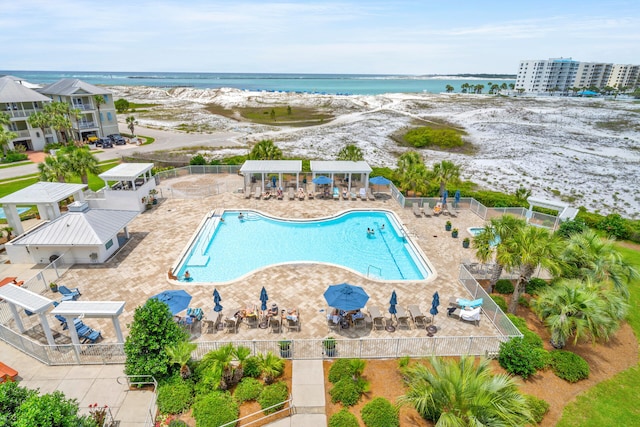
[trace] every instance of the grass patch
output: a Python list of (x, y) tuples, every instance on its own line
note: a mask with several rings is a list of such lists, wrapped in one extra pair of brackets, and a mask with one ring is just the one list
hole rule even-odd
[(472, 154), (476, 151), (472, 144), (463, 138), (467, 133), (461, 128), (444, 120), (436, 119), (431, 120), (415, 120), (413, 123), (414, 127), (400, 129), (392, 134), (390, 138), (400, 145), (413, 148), (425, 148), (450, 152), (455, 152), (465, 154)]
[(34, 162), (28, 161), (21, 161), (19, 162), (15, 162), (8, 164), (0, 165), (0, 169), (10, 168), (13, 167), (21, 166), (33, 163)]
[(600, 121), (595, 123), (595, 127), (597, 128), (615, 131), (619, 131), (640, 130), (640, 125), (637, 120), (627, 119), (621, 119), (617, 120)]
[(248, 121), (253, 123), (280, 126), (304, 127), (317, 125), (329, 122), (334, 119), (333, 115), (315, 108), (295, 107), (290, 107), (286, 105), (269, 105), (261, 107), (236, 107), (232, 109), (228, 109), (216, 104), (208, 104), (205, 109), (210, 113), (222, 116), (239, 121)]
[(147, 103), (141, 103), (129, 102), (129, 109), (123, 114), (136, 113), (143, 113), (148, 111), (147, 108), (152, 108), (158, 106), (160, 106), (160, 104)]
[[(636, 425), (640, 415), (640, 408), (636, 403), (637, 397), (640, 393), (640, 366), (636, 366), (618, 374), (612, 378), (593, 387), (581, 395), (564, 409), (562, 418), (556, 426), (561, 427), (593, 427), (613, 424), (623, 426)], [(619, 250), (627, 262), (633, 264), (636, 268), (640, 268), (640, 252), (630, 249), (618, 246)], [(638, 307), (640, 303), (640, 280), (635, 280), (629, 285), (631, 307)], [(634, 330), (636, 337), (640, 337), (640, 313), (636, 310), (630, 309), (627, 321)]]

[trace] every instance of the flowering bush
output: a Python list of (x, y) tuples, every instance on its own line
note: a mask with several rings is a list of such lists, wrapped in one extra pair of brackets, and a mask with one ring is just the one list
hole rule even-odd
[(105, 425), (105, 422), (107, 418), (108, 410), (107, 404), (102, 407), (98, 407), (98, 403), (94, 403), (93, 405), (89, 404), (89, 410), (91, 418), (96, 422), (97, 426), (101, 427)]

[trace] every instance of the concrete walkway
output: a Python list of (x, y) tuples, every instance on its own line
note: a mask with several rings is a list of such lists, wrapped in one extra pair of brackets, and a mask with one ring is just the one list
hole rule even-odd
[(291, 427), (295, 426), (316, 427), (325, 427), (327, 423), (325, 412), (325, 398), (323, 365), (322, 360), (294, 360), (292, 372), (292, 403), (295, 409), (294, 415), (288, 418), (282, 419), (270, 424), (271, 427)]
[(48, 366), (41, 363), (11, 346), (0, 341), (0, 361), (19, 371), (18, 381), (20, 386), (32, 389), (39, 389), (41, 394), (51, 393), (55, 391), (62, 391), (67, 398), (73, 398), (77, 400), (82, 414), (89, 414), (88, 406), (96, 403), (100, 406), (107, 405), (110, 409), (113, 419), (120, 422), (119, 427), (144, 427), (148, 411), (154, 395), (151, 391), (134, 390), (130, 392), (124, 378), (124, 365), (94, 365)]

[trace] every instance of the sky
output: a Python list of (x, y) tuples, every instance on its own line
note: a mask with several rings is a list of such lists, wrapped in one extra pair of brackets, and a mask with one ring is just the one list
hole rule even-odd
[(0, 70), (106, 71), (309, 73), (401, 74), (410, 75), (470, 73), (495, 73), (516, 74), (519, 60), (569, 57), (581, 61), (640, 64), (640, 1), (545, 0), (477, 1), (472, 0), (366, 1), (181, 0), (55, 0), (0, 0)]

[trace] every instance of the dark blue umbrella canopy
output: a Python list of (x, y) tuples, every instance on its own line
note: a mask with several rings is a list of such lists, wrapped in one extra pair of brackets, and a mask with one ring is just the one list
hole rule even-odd
[(213, 296), (213, 300), (215, 304), (214, 308), (212, 309), (216, 312), (220, 312), (223, 308), (224, 307), (220, 304), (221, 298), (217, 289), (214, 289)]
[(392, 293), (390, 300), (389, 312), (390, 314), (395, 315), (397, 312), (396, 308), (397, 302), (397, 297), (395, 289)]
[(430, 314), (435, 316), (436, 315), (438, 314), (438, 310), (437, 308), (439, 305), (440, 304), (439, 299), (439, 295), (437, 291), (433, 294), (432, 305), (430, 310)]
[(190, 302), (193, 297), (184, 290), (168, 290), (160, 293), (151, 297), (150, 299), (156, 299), (166, 304), (171, 312), (174, 315), (188, 308)]
[(461, 197), (460, 190), (456, 190), (454, 197), (455, 202), (457, 203), (459, 202)]
[(448, 195), (448, 191), (446, 189), (443, 193), (442, 198), (442, 203), (445, 204), (446, 204), (447, 199)]
[(261, 310), (266, 310), (267, 308), (268, 295), (266, 289), (263, 287), (262, 287), (260, 295), (261, 306)]
[(274, 187), (275, 189), (277, 179), (276, 178), (274, 175), (272, 178), (272, 187)]
[(326, 176), (318, 176), (311, 181), (315, 184), (324, 185), (332, 183), (332, 179)]
[(388, 179), (382, 176), (377, 176), (372, 178), (368, 181), (372, 184), (377, 185), (387, 185), (391, 183), (392, 182)]
[(325, 299), (330, 307), (337, 308), (346, 311), (355, 310), (363, 308), (368, 301), (369, 297), (362, 287), (343, 283), (344, 284), (330, 285), (324, 294)]

